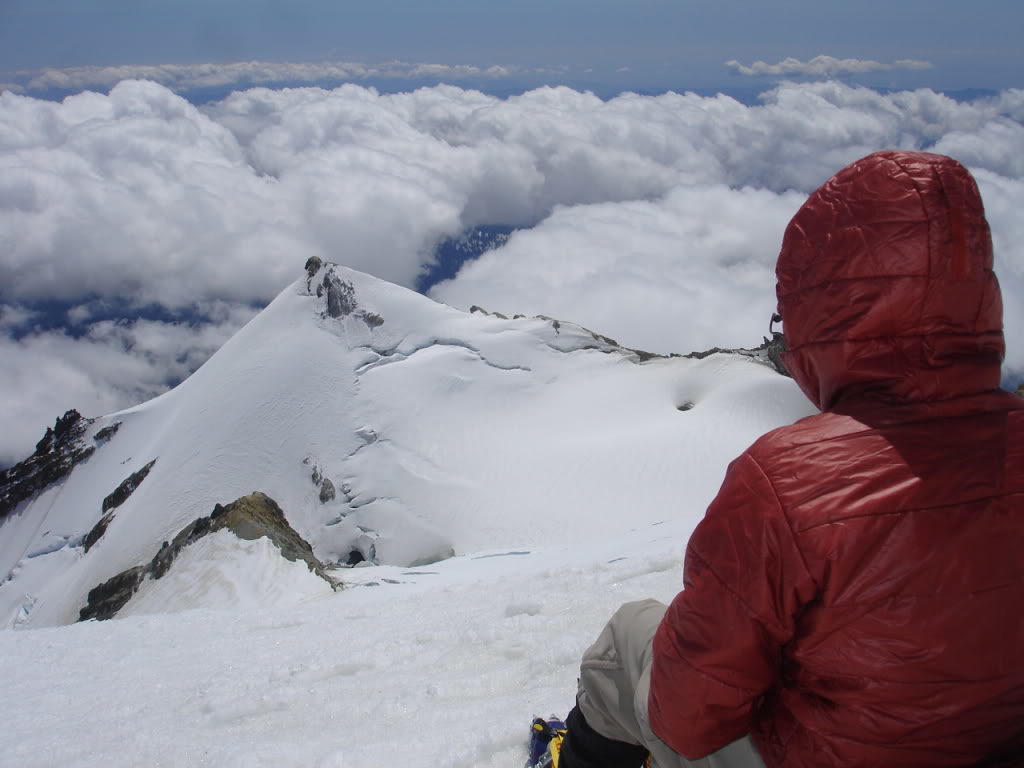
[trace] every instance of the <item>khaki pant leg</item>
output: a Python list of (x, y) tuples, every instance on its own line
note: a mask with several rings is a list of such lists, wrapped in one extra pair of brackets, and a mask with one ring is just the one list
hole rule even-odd
[(663, 603), (651, 599), (625, 604), (618, 609), (592, 646), (585, 652), (581, 665), (578, 706), (588, 724), (608, 739), (644, 746), (652, 755), (656, 768), (764, 768), (764, 764), (747, 736), (704, 758), (691, 761), (678, 754), (660, 740), (650, 728), (648, 714), (652, 645), (653, 636), (667, 608)]

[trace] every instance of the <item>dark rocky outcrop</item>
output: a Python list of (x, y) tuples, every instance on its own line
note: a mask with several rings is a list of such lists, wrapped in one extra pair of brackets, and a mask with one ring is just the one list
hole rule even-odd
[(147, 572), (147, 568), (143, 566), (137, 566), (126, 570), (97, 586), (89, 592), (87, 605), (80, 611), (79, 621), (95, 618), (101, 620), (112, 618), (130, 599), (137, 590)]
[(784, 334), (774, 331), (772, 340), (764, 337), (761, 345), (755, 348), (740, 348), (730, 349), (717, 347), (701, 352), (694, 352), (683, 356), (689, 358), (702, 359), (716, 353), (724, 353), (735, 354), (752, 358), (771, 367), (782, 375), (789, 377), (790, 375), (784, 364), (781, 356), (786, 350)]
[(359, 316), (367, 326), (371, 329), (378, 327), (384, 323), (383, 318), (378, 314), (364, 311), (359, 313)]
[(336, 490), (332, 481), (328, 478), (324, 478), (320, 486), (319, 499), (323, 504), (336, 499)]
[(92, 547), (102, 538), (114, 517), (113, 513), (103, 515), (86, 536), (83, 541), (84, 551), (89, 552)]
[(319, 498), (320, 502), (326, 504), (336, 498), (336, 488), (333, 482), (323, 474), (323, 472), (318, 463), (311, 457), (307, 457), (302, 463), (312, 466), (311, 478), (313, 485), (319, 488)]
[[(469, 310), (470, 314), (480, 313), (492, 317), (504, 320), (508, 319), (507, 315), (499, 312), (491, 312), (478, 305), (472, 305)], [(526, 317), (522, 315), (517, 315), (515, 319), (520, 319)]]
[(27, 459), (0, 473), (0, 518), (5, 517), (22, 501), (68, 475), (76, 465), (88, 458), (95, 450), (95, 445), (87, 445), (82, 436), (92, 420), (84, 418), (77, 410), (72, 409), (56, 420), (53, 428), (48, 428), (43, 438), (37, 443), (35, 452)]
[(112, 424), (97, 431), (93, 438), (94, 441), (98, 443), (102, 443), (111, 439), (118, 431), (122, 423), (120, 421)]
[(785, 338), (783, 334), (778, 332), (774, 332), (771, 339), (764, 337), (762, 346), (757, 349), (763, 352), (774, 369), (783, 376), (791, 377), (790, 373), (783, 362), (782, 355), (786, 352), (787, 348)]
[(314, 554), (311, 546), (289, 524), (283, 512), (273, 499), (260, 492), (254, 492), (225, 506), (217, 504), (210, 516), (198, 518), (180, 531), (171, 542), (165, 542), (159, 551), (149, 563), (128, 569), (97, 586), (89, 592), (86, 605), (81, 609), (79, 620), (112, 618), (131, 598), (146, 577), (158, 579), (167, 573), (176, 557), (185, 547), (214, 532), (224, 529), (230, 530), (242, 540), (255, 540), (266, 536), (278, 547), (282, 556), (291, 561), (302, 560), (315, 573), (337, 590), (341, 585), (328, 574), (325, 567)]
[(323, 260), (316, 256), (311, 256), (306, 262), (304, 266), (307, 275), (310, 279), (315, 276), (318, 271), (323, 267)]
[(88, 552), (105, 533), (114, 516), (114, 510), (126, 501), (131, 494), (141, 483), (146, 477), (156, 462), (155, 458), (142, 468), (125, 479), (112, 493), (105, 497), (102, 503), (102, 517), (86, 536), (84, 540), (84, 551)]
[(254, 540), (266, 536), (280, 549), (283, 556), (290, 561), (303, 560), (312, 571), (333, 585), (333, 580), (329, 578), (323, 565), (314, 554), (311, 545), (290, 526), (283, 512), (273, 499), (260, 492), (255, 492), (226, 506), (217, 505), (210, 517), (213, 531), (226, 527), (243, 540)]
[(311, 256), (306, 262), (304, 267), (307, 275), (307, 281), (306, 283), (307, 291), (311, 290), (312, 280), (323, 266), (323, 262), (318, 256)]
[(349, 281), (342, 281), (333, 271), (329, 271), (324, 278), (322, 286), (327, 295), (327, 314), (333, 318), (341, 318), (351, 314), (357, 309), (354, 286)]
[[(321, 282), (317, 287), (316, 295), (321, 298), (326, 294), (326, 310), (325, 315), (335, 319), (345, 318), (351, 315), (363, 321), (371, 330), (383, 324), (385, 319), (378, 314), (360, 308), (356, 299), (355, 287), (352, 282), (340, 278), (336, 273), (333, 265), (328, 265)], [(307, 261), (308, 287), (309, 283), (323, 265), (317, 257), (313, 257)]]
[(156, 462), (155, 458), (139, 470), (133, 473), (120, 484), (112, 493), (105, 497), (102, 503), (102, 510), (105, 512), (114, 509), (124, 503), (131, 494), (141, 483), (145, 479)]

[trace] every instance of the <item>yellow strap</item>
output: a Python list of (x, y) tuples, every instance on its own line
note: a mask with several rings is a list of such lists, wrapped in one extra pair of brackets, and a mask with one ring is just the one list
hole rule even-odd
[(552, 768), (558, 768), (560, 759), (560, 752), (563, 740), (567, 730), (558, 730), (549, 743), (548, 747), (552, 758), (551, 763)]

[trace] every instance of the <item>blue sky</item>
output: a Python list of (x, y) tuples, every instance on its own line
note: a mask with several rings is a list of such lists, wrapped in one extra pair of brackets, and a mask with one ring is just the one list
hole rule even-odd
[(930, 62), (931, 69), (894, 68), (855, 75), (856, 81), (876, 87), (1001, 88), (1023, 85), (1024, 59), (1018, 31), (1024, 27), (1024, 4), (1010, 0), (976, 0), (971, 4), (938, 0), (864, 0), (854, 3), (831, 0), (628, 0), (440, 0), (428, 3), (421, 0), (172, 0), (0, 0), (0, 73), (45, 67), (216, 62), (256, 59), (277, 61), (340, 60), (382, 61), (389, 59), (450, 64), (568, 67), (559, 77), (546, 72), (540, 79), (574, 81), (618, 79), (635, 87), (707, 88), (765, 79), (730, 75), (726, 61), (775, 63), (789, 57), (806, 60), (818, 55), (888, 62), (906, 59)]

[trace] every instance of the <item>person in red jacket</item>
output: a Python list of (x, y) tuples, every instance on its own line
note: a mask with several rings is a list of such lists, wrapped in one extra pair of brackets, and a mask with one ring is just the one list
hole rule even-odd
[(1004, 350), (1001, 297), (993, 267), (991, 238), (975, 181), (960, 164), (944, 155), (883, 151), (854, 162), (813, 193), (787, 226), (777, 266), (777, 297), (788, 349), (783, 358), (792, 376), (822, 413), (767, 433), (730, 464), (722, 487), (686, 546), (683, 589), (667, 608), (652, 600), (624, 605), (583, 658), (577, 707), (570, 713), (560, 768), (639, 765), (649, 752), (657, 768), (698, 765), (713, 768), (855, 768), (1024, 765), (1024, 399), (998, 389)]

